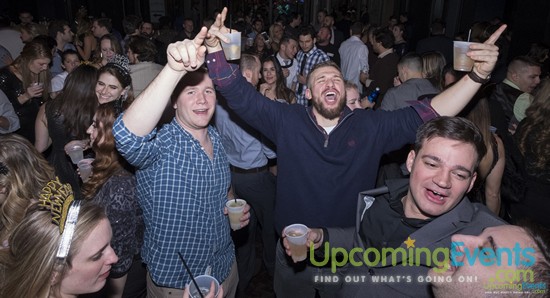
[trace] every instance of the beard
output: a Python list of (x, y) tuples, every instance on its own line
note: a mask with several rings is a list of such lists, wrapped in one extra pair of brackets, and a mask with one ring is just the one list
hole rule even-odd
[(312, 101), (313, 108), (316, 109), (319, 114), (325, 118), (329, 120), (332, 120), (339, 117), (345, 106), (346, 104), (345, 95), (344, 93), (344, 97), (341, 98), (337, 106), (331, 109), (325, 107), (321, 99), (313, 100)]

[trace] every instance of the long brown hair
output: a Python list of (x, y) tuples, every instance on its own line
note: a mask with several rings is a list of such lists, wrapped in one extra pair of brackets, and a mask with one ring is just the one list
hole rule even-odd
[[(291, 89), (287, 88), (285, 84), (286, 80), (283, 74), (282, 69), (277, 58), (274, 56), (268, 56), (262, 60), (261, 67), (261, 71), (263, 70), (263, 66), (265, 62), (271, 61), (273, 64), (275, 69), (276, 79), (275, 93), (277, 99), (284, 99), (287, 103), (291, 104), (296, 102), (296, 98), (295, 94)], [(266, 82), (265, 81), (262, 74), (262, 81)]]
[(74, 69), (66, 78), (63, 91), (59, 96), (47, 103), (46, 108), (51, 109), (63, 116), (63, 122), (67, 135), (79, 139), (83, 139), (87, 137), (86, 130), (89, 125), (92, 121), (93, 115), (98, 104), (95, 89), (97, 78), (97, 69), (92, 66), (83, 64)]
[[(25, 45), (19, 57), (17, 57), (13, 62), (11, 66), (21, 73), (22, 77), (23, 88), (25, 89), (31, 85), (31, 84), (36, 82), (29, 68), (29, 64), (36, 59), (46, 58), (52, 60), (52, 52), (44, 43), (36, 40), (33, 40)], [(43, 92), (42, 96), (45, 100), (49, 98), (50, 84), (50, 75), (48, 70), (40, 72), (37, 77), (38, 81), (43, 84)]]
[[(83, 186), (82, 191), (84, 198), (88, 199), (92, 199), (106, 181), (118, 171), (122, 169), (125, 162), (116, 149), (114, 136), (112, 131), (113, 125), (117, 115), (116, 106), (116, 101), (101, 104), (97, 109), (95, 115), (95, 122), (97, 133), (96, 141), (92, 144), (92, 148), (96, 155), (92, 164), (93, 168), (93, 173), (91, 177)], [(97, 142), (102, 139), (101, 143)]]
[(524, 155), (529, 150), (535, 159), (533, 166), (537, 169), (546, 169), (550, 168), (550, 157), (547, 152), (550, 152), (550, 82), (548, 79), (540, 84), (540, 88), (536, 94), (532, 103), (526, 111), (526, 117), (520, 124), (514, 136), (516, 138), (520, 152)]

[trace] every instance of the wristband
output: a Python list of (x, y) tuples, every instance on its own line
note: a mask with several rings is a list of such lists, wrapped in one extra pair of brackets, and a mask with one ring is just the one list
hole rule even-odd
[(475, 82), (480, 84), (484, 84), (490, 81), (491, 75), (489, 74), (485, 79), (480, 77), (477, 73), (472, 70), (468, 73), (468, 77)]

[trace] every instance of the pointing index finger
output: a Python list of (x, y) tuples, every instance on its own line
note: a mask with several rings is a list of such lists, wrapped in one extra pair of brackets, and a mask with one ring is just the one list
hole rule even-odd
[(495, 44), (495, 43), (507, 27), (507, 25), (505, 24), (503, 24), (488, 38), (484, 43), (487, 44)]

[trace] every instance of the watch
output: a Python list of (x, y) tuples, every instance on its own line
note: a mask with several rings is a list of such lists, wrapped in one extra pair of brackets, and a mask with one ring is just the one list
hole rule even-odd
[(472, 70), (468, 73), (468, 77), (475, 82), (480, 84), (484, 84), (488, 82), (490, 82), (489, 81), (491, 77), (490, 73), (486, 78), (481, 78), (477, 73)]

